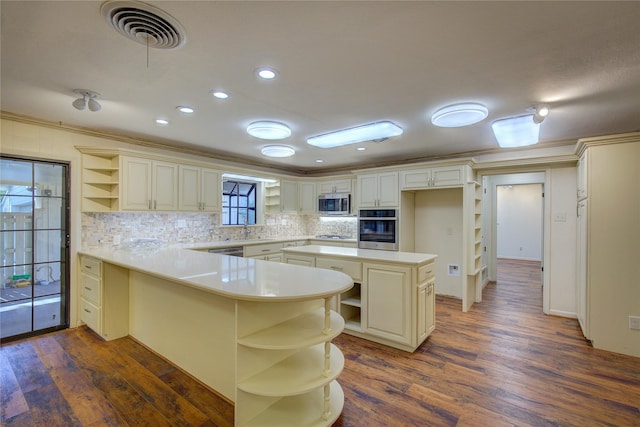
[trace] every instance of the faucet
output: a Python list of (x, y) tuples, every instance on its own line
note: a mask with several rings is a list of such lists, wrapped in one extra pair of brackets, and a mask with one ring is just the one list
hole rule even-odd
[(248, 239), (249, 231), (248, 225), (248, 221), (245, 219), (243, 227), (244, 236), (244, 240), (246, 240)]

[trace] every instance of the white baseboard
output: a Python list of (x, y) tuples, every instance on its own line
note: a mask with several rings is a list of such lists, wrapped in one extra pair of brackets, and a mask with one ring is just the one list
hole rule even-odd
[(498, 256), (497, 259), (512, 260), (528, 261), (541, 262), (541, 259), (537, 259), (524, 257), (516, 257), (502, 256)]
[(577, 314), (575, 313), (558, 310), (550, 310), (549, 313), (549, 315), (551, 315), (568, 318), (572, 318), (577, 319)]

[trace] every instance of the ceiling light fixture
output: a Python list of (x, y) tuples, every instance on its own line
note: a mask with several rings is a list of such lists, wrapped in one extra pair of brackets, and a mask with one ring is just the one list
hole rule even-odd
[(533, 145), (538, 143), (539, 135), (539, 130), (540, 124), (531, 119), (535, 115), (529, 114), (521, 116), (497, 120), (492, 123), (492, 128), (497, 141), (500, 147), (505, 148), (509, 148)]
[(275, 79), (276, 75), (276, 71), (270, 68), (261, 68), (256, 71), (256, 72), (259, 77), (266, 80), (270, 80)]
[(155, 122), (158, 125), (163, 126), (167, 126), (169, 123), (169, 121), (165, 119), (156, 119)]
[(289, 146), (279, 145), (269, 145), (262, 148), (261, 153), (266, 156), (269, 157), (281, 158), (293, 156), (295, 154), (295, 150)]
[(286, 125), (282, 123), (273, 121), (257, 121), (249, 124), (246, 131), (252, 136), (256, 138), (270, 140), (278, 140), (288, 138), (291, 134), (291, 129)]
[(315, 163), (322, 163), (325, 161), (321, 159), (317, 159), (316, 158)]
[(214, 90), (212, 91), (211, 92), (212, 96), (219, 99), (228, 99), (229, 97), (228, 93), (225, 92), (220, 90)]
[(542, 123), (549, 113), (549, 107), (542, 105), (541, 106), (537, 106), (532, 109), (534, 113), (533, 118), (534, 123), (538, 124)]
[(192, 108), (187, 106), (179, 106), (175, 108), (182, 113), (187, 114), (191, 114), (195, 112), (196, 111)]
[(461, 103), (447, 106), (436, 111), (432, 116), (431, 120), (434, 125), (441, 127), (461, 127), (471, 125), (484, 120), (488, 115), (488, 109), (483, 105), (476, 103)]
[(313, 136), (307, 138), (307, 143), (320, 148), (332, 148), (345, 145), (362, 142), (369, 141), (381, 142), (390, 137), (401, 135), (403, 133), (403, 129), (388, 120), (372, 123)]
[(81, 111), (88, 107), (89, 111), (96, 112), (101, 109), (101, 105), (97, 102), (96, 98), (101, 95), (96, 92), (84, 89), (74, 89), (73, 92), (83, 97), (73, 101), (72, 104), (73, 107)]

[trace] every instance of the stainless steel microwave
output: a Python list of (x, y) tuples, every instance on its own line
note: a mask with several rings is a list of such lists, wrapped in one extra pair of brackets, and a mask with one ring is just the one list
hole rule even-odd
[(321, 214), (336, 215), (347, 215), (351, 214), (351, 195), (347, 193), (333, 193), (329, 194), (321, 194), (318, 198), (318, 210)]

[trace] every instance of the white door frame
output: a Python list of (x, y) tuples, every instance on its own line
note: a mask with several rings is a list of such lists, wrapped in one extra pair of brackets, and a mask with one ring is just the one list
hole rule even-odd
[(483, 223), (489, 224), (490, 229), (482, 231), (485, 237), (485, 247), (487, 258), (488, 280), (495, 281), (497, 277), (497, 186), (506, 185), (529, 184), (542, 184), (544, 195), (543, 201), (542, 262), (543, 312), (549, 315), (550, 307), (549, 270), (544, 268), (545, 260), (550, 259), (550, 228), (551, 214), (550, 203), (546, 202), (550, 199), (550, 169), (543, 170), (508, 172), (503, 171), (479, 172), (479, 178), (483, 183), (486, 176), (489, 184), (486, 189), (484, 204), (489, 212), (490, 220)]

